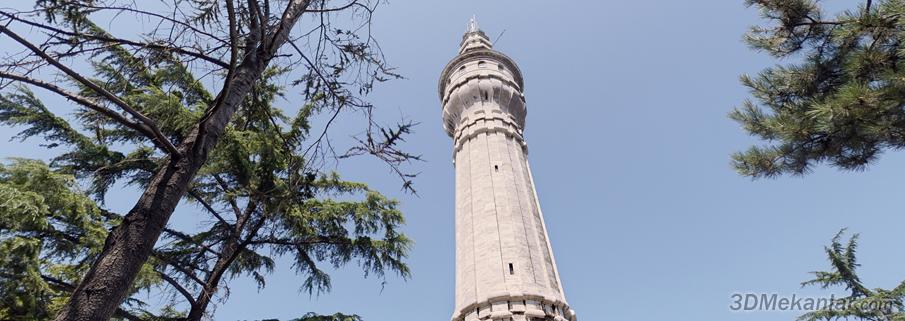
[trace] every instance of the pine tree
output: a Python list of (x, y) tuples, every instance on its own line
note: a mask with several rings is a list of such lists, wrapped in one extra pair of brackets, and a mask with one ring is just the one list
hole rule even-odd
[[(817, 0), (746, 0), (747, 4), (758, 8), (771, 25), (753, 27), (745, 38), (752, 48), (766, 52), (777, 58), (799, 62), (768, 68), (755, 77), (742, 76), (742, 83), (749, 88), (754, 98), (732, 112), (729, 116), (740, 123), (747, 132), (770, 143), (733, 155), (734, 166), (740, 174), (756, 178), (773, 177), (784, 174), (802, 175), (808, 173), (815, 164), (826, 163), (845, 170), (863, 170), (885, 150), (898, 150), (905, 146), (905, 70), (898, 60), (905, 57), (902, 44), (905, 27), (905, 0), (865, 1), (855, 8), (829, 18)], [(846, 320), (905, 321), (905, 281), (892, 289), (871, 289), (864, 285), (856, 270), (859, 265), (856, 258), (858, 234), (843, 243), (844, 229), (836, 235), (825, 249), (831, 270), (812, 272), (814, 279), (803, 282), (801, 286), (816, 286), (822, 289), (842, 288), (849, 294), (799, 317), (799, 321)]]
[(897, 150), (905, 147), (905, 66), (898, 61), (905, 56), (902, 45), (905, 28), (905, 0), (866, 1), (847, 11), (831, 16), (825, 12), (817, 0), (746, 0), (747, 4), (759, 9), (770, 25), (753, 27), (746, 38), (753, 49), (766, 52), (777, 58), (796, 62), (767, 68), (755, 77), (743, 76), (741, 82), (751, 90), (753, 98), (731, 113), (730, 117), (740, 123), (748, 133), (770, 143), (733, 155), (734, 166), (741, 174), (757, 178), (788, 174), (806, 174), (815, 164), (826, 163), (845, 170), (862, 170), (886, 150)]
[[(346, 181), (321, 166), (330, 151), (325, 129), (312, 133), (309, 120), (318, 114), (336, 120), (344, 108), (370, 113), (374, 108), (363, 99), (376, 82), (399, 77), (386, 67), (370, 34), (360, 35), (361, 28), (343, 29), (324, 18), (314, 24), (315, 33), (291, 36), (300, 15), (313, 11), (322, 17), (349, 11), (348, 16), (369, 19), (374, 4), (364, 2), (333, 8), (324, 1), (185, 1), (168, 14), (143, 10), (132, 2), (39, 0), (33, 13), (0, 9), (0, 32), (28, 49), (26, 55), (5, 57), (0, 75), (7, 93), (0, 95), (0, 124), (24, 128), (18, 138), (41, 137), (45, 146), (61, 152), (48, 163), (15, 159), (0, 168), (0, 292), (0, 320), (97, 320), (113, 318), (132, 320), (200, 320), (209, 313), (212, 300), (228, 300), (228, 279), (250, 276), (263, 288), (277, 256), (289, 257), (305, 291), (313, 294), (330, 290), (330, 278), (324, 268), (358, 264), (366, 276), (410, 275), (404, 260), (412, 243), (398, 228), (405, 222), (396, 202), (360, 183)], [(417, 157), (397, 148), (413, 125), (407, 122), (387, 129), (370, 121), (361, 144), (344, 156), (371, 154), (387, 162), (411, 189), (411, 177), (398, 166)], [(119, 38), (92, 21), (93, 15), (110, 13), (160, 21), (160, 25), (136, 40)], [(125, 183), (145, 191), (129, 213), (115, 213), (105, 208), (103, 201), (111, 187)], [(191, 203), (199, 216), (197, 231), (180, 231), (167, 227), (168, 219), (179, 202)], [(71, 100), (74, 116), (68, 119), (54, 113), (31, 91), (34, 87)], [(149, 290), (168, 292), (171, 304), (155, 312), (133, 295)], [(300, 89), (305, 101), (293, 116), (286, 115), (278, 105), (288, 89)], [(43, 68), (61, 71), (64, 81), (46, 81), (32, 75)], [(47, 37), (30, 41), (14, 31), (17, 26), (38, 29)], [(332, 316), (307, 315), (299, 320), (358, 320), (357, 316), (339, 314)], [(90, 70), (76, 71), (68, 61), (87, 60)], [(307, 49), (301, 43), (314, 41), (319, 46)], [(210, 78), (222, 86), (204, 85)], [(279, 50), (285, 43), (291, 50)]]
[(844, 245), (842, 238), (846, 230), (841, 230), (832, 240), (830, 246), (824, 248), (831, 267), (829, 271), (813, 271), (814, 279), (802, 283), (801, 286), (816, 286), (824, 289), (841, 288), (848, 292), (846, 296), (836, 297), (834, 301), (820, 306), (814, 311), (809, 312), (799, 317), (798, 321), (847, 320), (900, 321), (905, 320), (905, 302), (905, 281), (891, 289), (870, 289), (866, 287), (857, 273), (858, 265), (856, 255), (858, 244), (858, 234), (853, 235)]

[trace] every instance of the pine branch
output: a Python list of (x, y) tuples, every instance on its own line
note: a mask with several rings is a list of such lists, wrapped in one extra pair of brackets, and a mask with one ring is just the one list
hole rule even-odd
[(165, 136), (156, 125), (154, 121), (148, 118), (130, 106), (115, 95), (108, 91), (61, 63), (33, 44), (4, 26), (0, 26), (0, 33), (4, 34), (21, 44), (40, 57), (77, 81), (109, 100), (140, 121), (149, 128), (153, 135), (152, 141), (157, 145), (161, 147), (174, 158), (180, 158), (181, 154), (171, 142)]
[(154, 136), (152, 131), (147, 127), (141, 124), (133, 122), (122, 115), (114, 111), (97, 104), (90, 99), (68, 91), (60, 87), (50, 83), (32, 78), (23, 75), (0, 71), (0, 78), (8, 79), (25, 83), (49, 90), (69, 100), (77, 103), (101, 114), (124, 126), (134, 130), (153, 140)]
[(213, 177), (217, 182), (224, 194), (224, 198), (226, 198), (237, 219), (242, 216), (242, 210), (240, 209), (236, 200), (231, 194), (230, 196), (231, 190), (225, 180), (218, 174), (214, 174)]
[(189, 243), (196, 245), (202, 248), (206, 252), (210, 253), (216, 257), (220, 256), (220, 253), (214, 250), (201, 242), (194, 239), (190, 236), (182, 232), (177, 231), (169, 228), (165, 228), (164, 230), (167, 234), (182, 240)]
[(128, 7), (104, 5), (106, 6), (87, 4), (78, 4), (83, 8), (95, 10), (103, 10), (120, 11), (117, 15), (123, 12), (127, 12), (157, 18), (162, 21), (166, 21), (173, 24), (173, 27), (177, 25), (192, 31), (192, 32), (206, 36), (223, 44), (228, 45), (228, 42), (210, 33), (196, 27), (184, 21), (153, 12)]
[(88, 39), (106, 43), (112, 43), (122, 45), (126, 45), (139, 48), (147, 48), (156, 50), (167, 51), (188, 56), (206, 61), (223, 68), (229, 68), (230, 65), (201, 52), (190, 51), (182, 48), (154, 43), (146, 43), (125, 39), (108, 36), (104, 36), (85, 34), (72, 32), (27, 20), (19, 18), (12, 14), (0, 10), (0, 14), (9, 18), (27, 25), (71, 37)]

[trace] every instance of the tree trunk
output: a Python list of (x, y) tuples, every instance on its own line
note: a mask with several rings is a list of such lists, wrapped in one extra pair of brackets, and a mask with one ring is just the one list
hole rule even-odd
[(218, 141), (228, 123), (254, 82), (259, 80), (264, 70), (279, 48), (287, 41), (290, 31), (309, 4), (310, 0), (291, 0), (287, 6), (279, 23), (268, 34), (270, 39), (263, 39), (254, 53), (249, 53), (236, 70), (227, 92), (222, 93), (222, 107), (213, 111), (210, 118), (197, 126), (179, 147), (182, 158), (171, 157), (167, 165), (158, 171), (136, 204), (124, 218), (122, 223), (111, 232), (107, 239), (103, 250), (81, 282), (72, 293), (70, 300), (57, 316), (55, 321), (101, 321), (110, 319), (127, 296), (140, 268), (149, 258), (157, 240), (179, 202), (186, 193), (190, 184), (198, 171), (206, 161), (209, 152)]

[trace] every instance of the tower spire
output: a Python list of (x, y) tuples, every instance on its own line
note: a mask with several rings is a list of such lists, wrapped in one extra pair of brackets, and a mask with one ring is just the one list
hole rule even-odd
[(461, 44), (460, 45), (460, 54), (468, 51), (480, 49), (492, 49), (493, 46), (486, 34), (480, 29), (475, 15), (473, 15), (469, 22)]
[(473, 14), (472, 18), (470, 20), (468, 25), (467, 32), (471, 33), (472, 32), (476, 32), (480, 30), (476, 19), (476, 15)]

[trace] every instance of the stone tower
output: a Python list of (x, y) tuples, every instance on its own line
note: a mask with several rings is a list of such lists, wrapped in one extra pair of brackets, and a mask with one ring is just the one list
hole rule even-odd
[(451, 321), (501, 320), (505, 321), (576, 320), (575, 314), (566, 302), (527, 160), (527, 146), (523, 136), (526, 114), (523, 79), (520, 70), (512, 59), (492, 48), (492, 43), (472, 18), (461, 44), (459, 53), (443, 70), (439, 85), (444, 130), (453, 138), (456, 180), (456, 295), (455, 310)]

